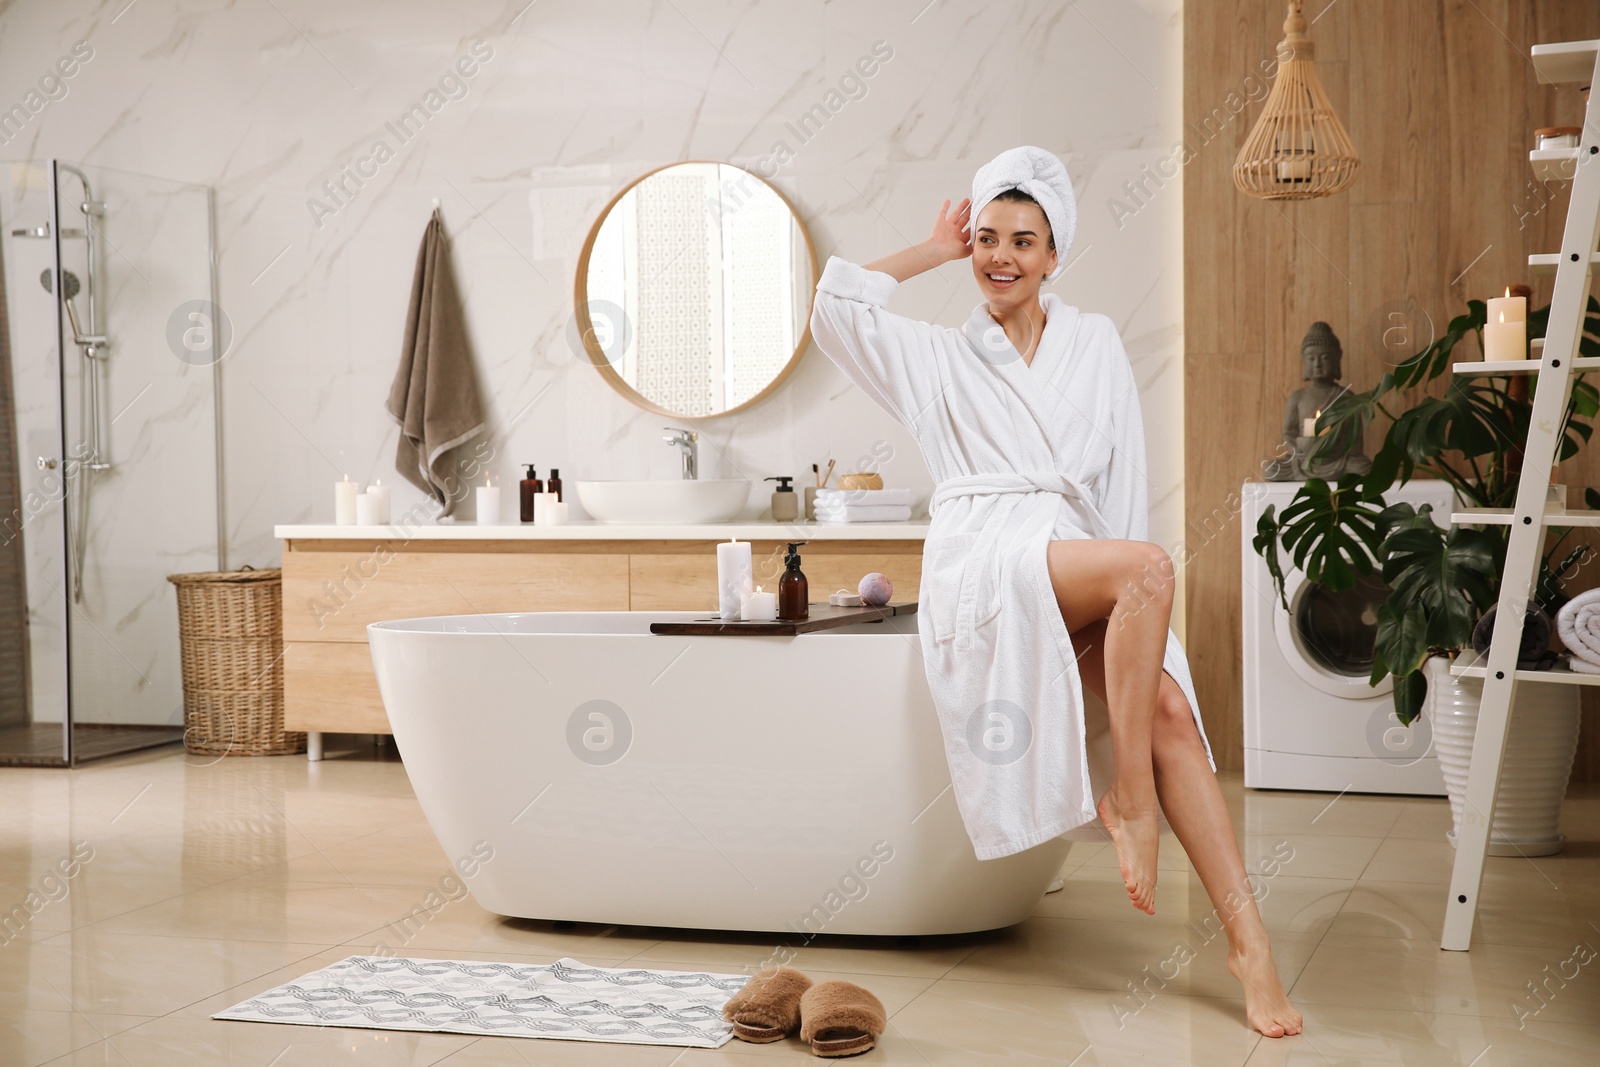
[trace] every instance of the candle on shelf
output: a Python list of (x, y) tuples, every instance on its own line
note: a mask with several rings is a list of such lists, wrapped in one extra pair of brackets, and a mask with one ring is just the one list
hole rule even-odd
[(366, 489), (366, 495), (373, 497), (374, 524), (388, 525), (391, 520), (391, 487), (383, 485), (380, 479)]
[(343, 480), (335, 483), (335, 522), (339, 525), (352, 525), (357, 523), (357, 497), (359, 493), (359, 486), (350, 480), (347, 474)]
[(1302, 436), (1307, 437), (1312, 437), (1317, 435), (1316, 422), (1320, 415), (1320, 408), (1313, 416), (1302, 419)]
[(379, 508), (381, 500), (369, 490), (356, 497), (356, 524), (361, 526), (380, 525), (387, 521), (379, 517)]
[(1488, 361), (1523, 360), (1527, 358), (1526, 330), (1526, 297), (1512, 296), (1508, 287), (1503, 298), (1490, 298), (1487, 302), (1487, 319), (1484, 332), (1484, 358)]
[(735, 537), (732, 541), (717, 545), (717, 567), (719, 598), (719, 615), (724, 620), (740, 620), (743, 601), (752, 591), (753, 572), (751, 546), (749, 542), (739, 542)]
[(498, 525), (500, 509), (500, 488), (491, 484), (488, 475), (484, 486), (476, 487), (476, 524), (480, 526)]
[(554, 511), (553, 507), (557, 500), (557, 494), (550, 492), (542, 492), (531, 494), (534, 506), (534, 525), (539, 526), (557, 525), (553, 520)]
[(568, 507), (567, 503), (559, 499), (560, 494), (552, 493), (553, 502), (548, 505), (549, 518), (545, 525), (557, 526), (564, 525), (568, 522)]
[(775, 621), (777, 617), (777, 600), (776, 593), (763, 592), (761, 586), (756, 586), (754, 591), (743, 598), (740, 607), (740, 616), (743, 621)]

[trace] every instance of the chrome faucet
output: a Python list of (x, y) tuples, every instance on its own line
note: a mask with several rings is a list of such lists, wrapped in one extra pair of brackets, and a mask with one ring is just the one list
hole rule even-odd
[(670, 426), (665, 428), (670, 433), (662, 439), (683, 449), (682, 462), (682, 478), (686, 480), (694, 480), (698, 478), (698, 431)]

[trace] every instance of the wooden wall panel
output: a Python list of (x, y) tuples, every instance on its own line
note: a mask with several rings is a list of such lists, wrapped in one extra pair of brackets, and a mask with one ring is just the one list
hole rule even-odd
[[(1579, 124), (1583, 100), (1572, 88), (1538, 86), (1527, 53), (1534, 42), (1600, 38), (1600, 5), (1559, 0), (1409, 0), (1403, 3), (1308, 3), (1320, 75), (1362, 158), (1362, 173), (1351, 190), (1327, 200), (1277, 205), (1244, 197), (1232, 185), (1230, 167), (1261, 106), (1254, 102), (1208, 141), (1196, 131), (1282, 36), (1283, 5), (1249, 0), (1213, 0), (1185, 6), (1183, 119), (1195, 151), (1184, 172), (1186, 505), (1191, 530), (1252, 472), (1276, 444), (1283, 399), (1299, 382), (1298, 345), (1311, 320), (1328, 320), (1345, 345), (1344, 382), (1368, 389), (1392, 359), (1418, 350), (1472, 299), (1484, 298), (1519, 280), (1535, 285), (1535, 306), (1548, 302), (1551, 283), (1527, 276), (1526, 255), (1558, 248), (1567, 194), (1532, 183), (1525, 156), (1535, 127)], [(1196, 688), (1220, 767), (1242, 766), (1239, 531), (1238, 521), (1192, 558), (1186, 569), (1189, 651)], [(1600, 780), (1600, 693), (1586, 687), (1584, 728), (1575, 780)], [(1382, 344), (1386, 313), (1406, 310), (1415, 343), (1397, 353)], [(1570, 486), (1600, 485), (1600, 464), (1593, 449), (1561, 468)], [(1600, 563), (1571, 584), (1574, 592), (1600, 584)], [(1368, 438), (1372, 448), (1381, 440), (1381, 425)]]

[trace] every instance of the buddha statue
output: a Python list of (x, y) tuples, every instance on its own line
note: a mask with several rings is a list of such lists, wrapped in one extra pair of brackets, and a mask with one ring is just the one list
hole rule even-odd
[(1268, 481), (1302, 480), (1312, 477), (1333, 480), (1345, 473), (1365, 474), (1372, 464), (1358, 440), (1344, 453), (1329, 453), (1326, 448), (1314, 460), (1310, 454), (1319, 437), (1307, 432), (1318, 418), (1348, 387), (1339, 385), (1343, 348), (1328, 324), (1319, 320), (1311, 325), (1301, 344), (1302, 380), (1310, 383), (1290, 393), (1286, 401), (1282, 430), (1284, 442), (1293, 453), (1265, 464), (1263, 472)]

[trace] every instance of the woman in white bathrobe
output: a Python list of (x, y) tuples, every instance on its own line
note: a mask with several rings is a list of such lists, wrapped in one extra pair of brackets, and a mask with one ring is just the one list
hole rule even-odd
[[(921, 645), (949, 759), (956, 800), (980, 860), (1011, 854), (1055, 837), (1109, 832), (1131, 901), (1152, 915), (1160, 812), (1185, 848), (1229, 935), (1229, 968), (1243, 983), (1249, 1024), (1270, 1037), (1300, 1032), (1302, 1021), (1281, 986), (1203, 733), (1183, 651), (1169, 628), (1174, 571), (1165, 551), (1148, 540), (1142, 421), (1135, 381), (1112, 322), (1038, 291), (1061, 263), (1050, 221), (1036, 199), (1013, 187), (986, 201), (969, 236), (970, 200), (941, 207), (930, 239), (863, 267), (832, 256), (818, 284), (811, 325), (816, 345), (880, 406), (913, 431), (935, 480), (919, 603)], [(961, 329), (935, 326), (891, 313), (884, 307), (900, 281), (966, 256), (985, 300)], [(1087, 685), (1109, 708), (1110, 784), (1097, 798), (1090, 790), (1093, 730), (1086, 724), (1081, 687)]]

